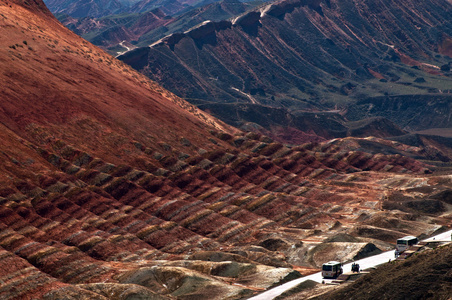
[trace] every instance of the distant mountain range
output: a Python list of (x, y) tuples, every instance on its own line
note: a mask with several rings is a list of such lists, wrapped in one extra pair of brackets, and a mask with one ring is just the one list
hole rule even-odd
[(148, 0), (74, 0), (46, 0), (45, 2), (49, 9), (55, 14), (66, 14), (72, 17), (77, 18), (93, 17), (96, 18), (104, 17), (110, 15), (117, 14), (146, 12), (157, 8), (161, 8), (168, 14), (173, 15), (185, 10), (215, 2), (215, 0)]
[[(115, 55), (140, 46), (147, 46), (172, 33), (185, 31), (207, 20), (219, 21), (236, 16), (262, 3), (262, 1), (242, 2), (235, 0), (223, 0), (221, 1), (184, 1), (180, 3), (176, 1), (143, 1), (132, 3), (118, 3), (111, 1), (103, 5), (95, 1), (89, 2), (87, 10), (81, 12), (83, 5), (75, 1), (60, 2), (62, 1), (46, 2), (52, 11), (64, 25), (79, 35)], [(99, 11), (100, 7), (104, 10)]]
[[(317, 125), (300, 124), (299, 119), (306, 120), (306, 115), (320, 117), (319, 111), (326, 111), (338, 121), (343, 115), (350, 121), (355, 121), (363, 117), (382, 116), (389, 117), (392, 122), (408, 130), (420, 130), (437, 126), (450, 126), (448, 115), (452, 94), (452, 78), (450, 68), (452, 61), (452, 5), (446, 0), (413, 1), (377, 0), (352, 1), (290, 0), (271, 4), (246, 13), (230, 21), (206, 22), (189, 31), (172, 34), (149, 47), (138, 48), (123, 55), (119, 58), (175, 93), (235, 126), (242, 126), (252, 122), (277, 135), (278, 128), (294, 128), (305, 132), (311, 130), (320, 134), (320, 130)], [(429, 103), (428, 115), (416, 114), (410, 117), (402, 111), (409, 106), (413, 98), (418, 103)], [(345, 129), (325, 136), (343, 136)], [(380, 111), (374, 107), (381, 107), (384, 111)], [(390, 103), (399, 103), (396, 107)]]

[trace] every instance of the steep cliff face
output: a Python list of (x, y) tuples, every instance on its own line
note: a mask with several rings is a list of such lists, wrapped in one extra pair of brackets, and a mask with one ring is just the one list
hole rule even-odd
[(187, 32), (170, 36), (144, 50), (131, 51), (120, 58), (175, 93), (198, 105), (211, 102), (222, 103), (250, 103), (278, 107), (284, 107), (294, 110), (324, 109), (337, 104), (343, 108), (357, 99), (388, 95), (439, 93), (452, 84), (447, 68), (440, 68), (452, 60), (446, 55), (452, 31), (451, 20), (451, 4), (444, 0), (433, 0), (418, 2), (409, 0), (401, 1), (384, 0), (374, 1), (298, 1), (282, 1), (245, 14), (225, 23), (211, 22)]

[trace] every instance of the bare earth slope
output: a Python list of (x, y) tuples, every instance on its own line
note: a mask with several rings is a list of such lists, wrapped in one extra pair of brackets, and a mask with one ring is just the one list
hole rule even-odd
[(429, 175), (435, 169), (420, 160), (434, 161), (447, 155), (446, 148), (418, 147), (378, 138), (348, 138), (288, 147), (259, 134), (241, 132), (224, 124), (170, 93), (66, 29), (54, 19), (41, 2), (0, 0), (0, 215), (0, 299), (128, 299), (139, 297), (146, 299), (240, 299), (279, 283), (314, 271), (329, 257), (343, 261), (391, 248), (395, 239), (406, 234), (428, 234), (451, 223), (450, 176)]
[[(46, 9), (38, 12), (28, 10), (28, 6), (10, 8), (5, 2), (1, 18), (3, 35), (1, 52), (2, 87), (1, 91), (2, 98), (0, 116), (3, 123), (12, 129), (30, 133), (39, 126), (52, 127), (54, 132), (78, 123), (88, 122), (101, 123), (95, 133), (108, 139), (108, 131), (113, 130), (142, 142), (151, 140), (144, 132), (152, 130), (154, 143), (156, 139), (179, 139), (185, 135), (189, 135), (198, 143), (206, 143), (207, 139), (200, 128), (208, 128), (207, 124), (222, 129), (230, 130), (199, 110), (164, 90), (105, 53), (64, 28)], [(99, 142), (84, 137), (82, 131), (73, 131), (71, 138), (75, 141), (83, 141), (87, 144)], [(98, 150), (110, 151), (108, 144)], [(178, 127), (178, 132), (167, 132), (174, 127)]]

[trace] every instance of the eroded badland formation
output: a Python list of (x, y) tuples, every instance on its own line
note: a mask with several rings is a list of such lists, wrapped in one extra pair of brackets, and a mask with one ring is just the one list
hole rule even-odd
[[(409, 234), (418, 236), (429, 235), (450, 225), (452, 217), (452, 181), (449, 165), (452, 149), (448, 139), (425, 135), (408, 136), (405, 142), (372, 137), (351, 137), (307, 143), (289, 147), (260, 134), (242, 132), (221, 122), (162, 88), (131, 68), (70, 32), (53, 17), (41, 0), (0, 0), (0, 299), (243, 299), (284, 281), (317, 271), (321, 264), (329, 260), (348, 261), (394, 248), (395, 239)], [(417, 146), (408, 143), (417, 137)]]
[(312, 132), (327, 138), (354, 136), (385, 135), (384, 127), (390, 127), (387, 121), (377, 125), (377, 130), (358, 133), (350, 122), (372, 117), (384, 117), (403, 128), (422, 130), (429, 128), (450, 127), (451, 95), (450, 57), (452, 47), (451, 4), (444, 0), (415, 1), (409, 0), (286, 0), (273, 2), (226, 21), (207, 21), (185, 32), (177, 32), (152, 44), (127, 52), (119, 58), (176, 94), (234, 126), (246, 129), (259, 129), (263, 133), (283, 142), (298, 143), (305, 141), (303, 133)]

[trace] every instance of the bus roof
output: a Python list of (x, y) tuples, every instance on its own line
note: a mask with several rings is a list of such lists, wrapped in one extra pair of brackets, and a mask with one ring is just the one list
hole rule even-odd
[(333, 265), (342, 264), (340, 262), (336, 261), (329, 261), (329, 262), (322, 264), (325, 265)]
[(416, 237), (414, 236), (406, 236), (402, 238), (397, 239), (400, 240), (409, 240), (416, 239)]

